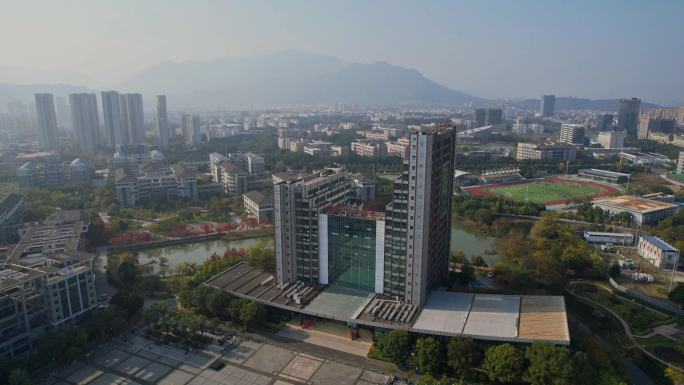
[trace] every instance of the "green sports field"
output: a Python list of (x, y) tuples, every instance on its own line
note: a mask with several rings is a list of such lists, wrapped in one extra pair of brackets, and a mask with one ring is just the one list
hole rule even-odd
[(563, 201), (578, 197), (585, 197), (605, 192), (606, 191), (597, 186), (578, 183), (574, 183), (570, 181), (552, 181), (547, 180), (529, 183), (509, 185), (496, 186), (482, 190), (488, 193), (518, 201), (525, 201), (526, 197), (529, 202), (544, 204)]

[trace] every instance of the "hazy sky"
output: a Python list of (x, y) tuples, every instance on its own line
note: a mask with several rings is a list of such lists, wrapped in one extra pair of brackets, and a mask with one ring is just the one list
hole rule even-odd
[(77, 81), (93, 86), (116, 83), (139, 70), (162, 61), (202, 60), (222, 57), (262, 54), (293, 48), (336, 56), (348, 61), (365, 63), (383, 61), (417, 69), (430, 78), (450, 87), (484, 97), (536, 97), (543, 92), (594, 98), (633, 96), (660, 103), (684, 102), (684, 0), (568, 0), (376, 1), (302, 1), (284, 0), (280, 1), (70, 0), (0, 0), (0, 72), (0, 81), (14, 76), (17, 81), (60, 77), (52, 82)]

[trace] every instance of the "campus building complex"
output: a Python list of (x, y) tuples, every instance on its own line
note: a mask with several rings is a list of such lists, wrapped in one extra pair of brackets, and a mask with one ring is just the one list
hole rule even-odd
[(563, 297), (472, 294), (448, 292), (438, 288), (447, 283), (449, 264), (452, 196), (453, 190), (455, 132), (449, 127), (433, 126), (411, 133), (402, 172), (393, 182), (393, 198), (383, 211), (359, 202), (354, 181), (343, 166), (333, 165), (307, 176), (290, 173), (273, 174), (276, 269), (275, 275), (242, 262), (205, 281), (205, 285), (226, 291), (238, 297), (254, 300), (280, 310), (284, 318), (324, 319), (345, 324), (353, 337), (359, 328), (407, 330), (413, 332), (446, 336), (463, 335), (486, 340), (527, 342), (538, 341), (566, 344), (570, 341)]
[(18, 356), (27, 354), (35, 347), (36, 341), (45, 333), (80, 319), (97, 305), (97, 297), (93, 267), (94, 254), (86, 253), (80, 250), (80, 238), (89, 228), (89, 219), (83, 211), (59, 211), (41, 223), (31, 225), (16, 246), (0, 251), (0, 356)]

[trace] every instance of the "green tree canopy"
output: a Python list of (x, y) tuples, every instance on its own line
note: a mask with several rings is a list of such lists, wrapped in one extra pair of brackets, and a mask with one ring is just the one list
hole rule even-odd
[(433, 375), (439, 373), (442, 368), (443, 360), (444, 359), (443, 348), (440, 342), (432, 336), (424, 339), (419, 339), (416, 344), (416, 349), (417, 365), (420, 372)]
[(524, 358), (520, 351), (514, 346), (510, 344), (502, 344), (488, 348), (485, 353), (485, 358), (482, 367), (483, 371), (491, 381), (504, 382), (515, 382), (520, 379), (524, 368)]
[(482, 353), (476, 344), (471, 338), (458, 336), (459, 337), (452, 337), (447, 346), (447, 365), (454, 371), (454, 375), (459, 378), (463, 378), (467, 374), (469, 370), (480, 366), (483, 357)]
[(407, 358), (411, 351), (411, 339), (409, 333), (403, 330), (392, 330), (382, 334), (379, 339), (377, 345), (380, 351), (387, 357), (396, 363), (402, 363)]

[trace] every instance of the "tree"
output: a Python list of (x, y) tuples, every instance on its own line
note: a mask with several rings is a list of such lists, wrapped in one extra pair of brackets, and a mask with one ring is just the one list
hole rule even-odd
[(517, 350), (515, 346), (507, 343), (491, 347), (485, 351), (485, 358), (482, 367), (482, 371), (488, 376), (491, 381), (506, 382), (515, 382), (520, 379), (524, 368), (524, 359), (522, 354)]
[(12, 371), (9, 376), (9, 385), (32, 385), (33, 383), (29, 375), (25, 369), (21, 368), (17, 368)]
[(381, 335), (377, 343), (378, 348), (382, 353), (384, 355), (397, 364), (401, 363), (409, 356), (411, 349), (411, 341), (409, 333), (403, 330), (391, 330), (393, 331), (386, 332)]
[(142, 297), (134, 293), (125, 291), (122, 291), (115, 294), (110, 300), (110, 304), (114, 305), (125, 312), (127, 318), (129, 319), (139, 313), (143, 306), (144, 301)]
[(471, 338), (458, 336), (459, 337), (452, 337), (447, 346), (447, 365), (453, 370), (456, 377), (463, 378), (468, 372), (472, 368), (478, 367), (481, 363), (482, 359), (482, 353)]
[(602, 372), (599, 376), (596, 385), (627, 385), (627, 384), (614, 374), (607, 372)]
[(442, 350), (443, 350), (441, 343), (433, 337), (429, 337), (425, 339), (419, 339), (416, 344), (417, 365), (420, 372), (433, 375), (439, 372), (442, 368), (443, 354)]
[(523, 379), (533, 385), (571, 385), (577, 383), (576, 379), (577, 375), (574, 370), (573, 360), (574, 358), (571, 351), (564, 347), (556, 347), (547, 343), (540, 343), (536, 342), (526, 348), (525, 357), (529, 363), (527, 370), (523, 375)]
[(674, 385), (680, 385), (684, 384), (684, 372), (678, 369), (671, 367), (667, 367), (665, 370), (665, 377), (666, 377), (671, 380)]
[(464, 286), (467, 285), (475, 279), (475, 273), (474, 269), (470, 263), (466, 260), (461, 267), (461, 271), (457, 274), (456, 278), (459, 284)]
[(611, 277), (615, 279), (615, 278), (619, 278), (621, 275), (621, 270), (619, 265), (618, 264), (614, 264), (609, 268), (608, 272), (610, 276)]
[(680, 305), (684, 305), (684, 285), (682, 284), (678, 284), (668, 295), (668, 297), (674, 302), (675, 302)]
[(129, 261), (123, 261), (119, 266), (117, 271), (119, 279), (122, 283), (127, 284), (132, 284), (136, 281), (137, 277), (137, 267), (133, 262)]
[(245, 328), (249, 328), (259, 324), (265, 320), (266, 316), (266, 310), (264, 305), (255, 301), (249, 301), (241, 307), (240, 316), (239, 318), (242, 322)]

